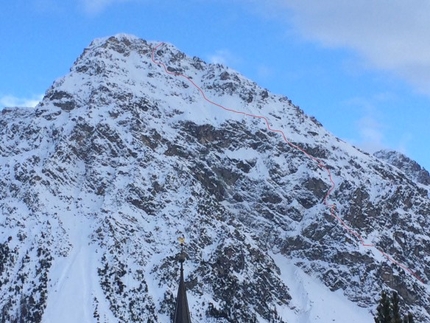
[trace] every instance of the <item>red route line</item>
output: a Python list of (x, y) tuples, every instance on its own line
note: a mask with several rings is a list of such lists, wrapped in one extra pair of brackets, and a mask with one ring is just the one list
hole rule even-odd
[(253, 118), (260, 119), (264, 121), (268, 130), (275, 133), (279, 133), (287, 144), (293, 148), (302, 152), (307, 157), (317, 163), (319, 167), (327, 172), (331, 185), (330, 189), (327, 192), (323, 200), (325, 205), (330, 211), (331, 216), (337, 220), (347, 232), (356, 237), (361, 245), (366, 248), (374, 248), (380, 252), (386, 259), (392, 263), (397, 265), (410, 274), (423, 284), (425, 284), (423, 280), (413, 271), (401, 263), (397, 261), (381, 249), (375, 245), (366, 243), (361, 235), (348, 226), (336, 213), (336, 204), (329, 204), (328, 199), (335, 188), (335, 183), (333, 179), (329, 168), (319, 159), (309, 154), (305, 150), (288, 140), (285, 134), (282, 130), (272, 128), (268, 120), (265, 116), (257, 115), (228, 108), (207, 98), (203, 90), (189, 77), (183, 74), (169, 71), (164, 63), (158, 61), (154, 58), (154, 54), (158, 48), (162, 47), (165, 43), (161, 42), (152, 51), (151, 58), (153, 63), (159, 66), (162, 66), (165, 72), (170, 75), (184, 78), (196, 88), (207, 102), (217, 107), (229, 112)]

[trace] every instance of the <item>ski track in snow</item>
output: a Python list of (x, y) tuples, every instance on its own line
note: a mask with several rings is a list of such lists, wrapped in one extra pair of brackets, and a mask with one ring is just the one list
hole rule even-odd
[(195, 87), (202, 96), (205, 101), (225, 111), (251, 118), (263, 120), (266, 125), (266, 128), (271, 132), (280, 134), (286, 144), (295, 149), (300, 151), (307, 157), (319, 165), (317, 166), (326, 171), (331, 185), (324, 198), (323, 203), (329, 210), (332, 217), (337, 220), (344, 229), (347, 232), (356, 238), (361, 246), (369, 250), (376, 251), (380, 253), (386, 259), (393, 264), (397, 265), (415, 278), (421, 283), (425, 285), (424, 281), (412, 270), (405, 265), (399, 262), (378, 247), (371, 243), (366, 243), (363, 237), (356, 231), (347, 225), (336, 213), (336, 205), (328, 202), (329, 197), (335, 188), (335, 183), (328, 167), (319, 159), (309, 154), (303, 149), (289, 141), (283, 130), (272, 128), (267, 117), (236, 110), (224, 106), (213, 101), (208, 98), (203, 90), (189, 77), (183, 74), (176, 72), (170, 72), (167, 67), (163, 62), (157, 61), (154, 57), (155, 51), (165, 45), (163, 41), (152, 49), (151, 59), (153, 63), (163, 68), (165, 73), (174, 76), (184, 78)]

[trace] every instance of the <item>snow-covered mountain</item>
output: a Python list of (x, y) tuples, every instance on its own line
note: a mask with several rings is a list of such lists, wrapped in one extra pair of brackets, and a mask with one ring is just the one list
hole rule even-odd
[(389, 150), (381, 150), (374, 153), (374, 156), (398, 168), (404, 172), (413, 181), (425, 185), (430, 186), (430, 173), (416, 162), (412, 160), (403, 154), (395, 151)]
[(171, 322), (178, 279), (178, 237), (185, 236), (187, 256), (185, 271), (191, 315), (193, 322), (373, 322), (372, 314), (382, 289), (398, 290), (404, 310), (413, 311), (417, 321), (430, 321), (429, 258), (430, 245), (429, 224), (430, 203), (427, 184), (412, 180), (405, 172), (340, 140), (284, 97), (273, 94), (228, 68), (218, 64), (208, 64), (196, 57), (189, 57), (171, 45), (145, 41), (129, 35), (118, 35), (93, 41), (73, 65), (69, 74), (55, 82), (35, 109), (11, 108), (0, 111), (0, 321), (8, 322)]

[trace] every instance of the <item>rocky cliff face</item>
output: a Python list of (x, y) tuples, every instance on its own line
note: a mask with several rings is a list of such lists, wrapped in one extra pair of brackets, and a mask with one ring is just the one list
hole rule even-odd
[[(397, 290), (405, 307), (423, 321), (430, 320), (429, 263), (430, 238), (428, 234), (430, 203), (426, 186), (376, 158), (359, 151), (335, 137), (286, 98), (271, 93), (226, 67), (186, 56), (170, 44), (158, 45), (126, 34), (94, 41), (75, 62), (69, 74), (54, 83), (36, 109), (6, 109), (0, 112), (0, 310), (0, 320), (11, 322), (160, 322), (169, 322), (173, 310), (178, 274), (176, 238), (185, 236), (188, 258), (185, 264), (188, 293), (193, 322), (330, 322), (339, 316), (339, 296), (355, 309), (347, 312), (352, 323), (370, 319), (382, 287)], [(305, 290), (308, 279), (328, 292), (324, 310), (318, 308), (313, 290)], [(266, 116), (273, 132), (268, 129), (264, 120), (256, 116)]]
[(385, 161), (390, 164), (405, 172), (412, 181), (428, 186), (430, 185), (430, 173), (416, 162), (412, 160), (403, 154), (395, 151), (385, 150), (381, 150), (373, 154), (378, 158)]

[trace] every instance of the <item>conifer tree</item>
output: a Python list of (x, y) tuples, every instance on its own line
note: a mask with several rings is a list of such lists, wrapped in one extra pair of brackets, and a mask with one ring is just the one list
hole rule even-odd
[(403, 323), (414, 323), (413, 315), (410, 313), (408, 313), (407, 317), (406, 314), (403, 320)]
[(377, 314), (375, 318), (375, 323), (392, 323), (390, 298), (389, 297), (385, 291), (381, 291), (381, 298), (379, 304), (377, 308)]
[(375, 318), (374, 316), (375, 323), (414, 323), (413, 316), (410, 312), (402, 318), (400, 312), (399, 297), (397, 292), (393, 291), (391, 298), (385, 291), (381, 291), (381, 298), (377, 307), (377, 312)]
[(402, 319), (400, 314), (399, 301), (399, 297), (397, 293), (398, 292), (393, 291), (391, 300), (392, 318), (392, 322), (395, 323), (402, 323)]

